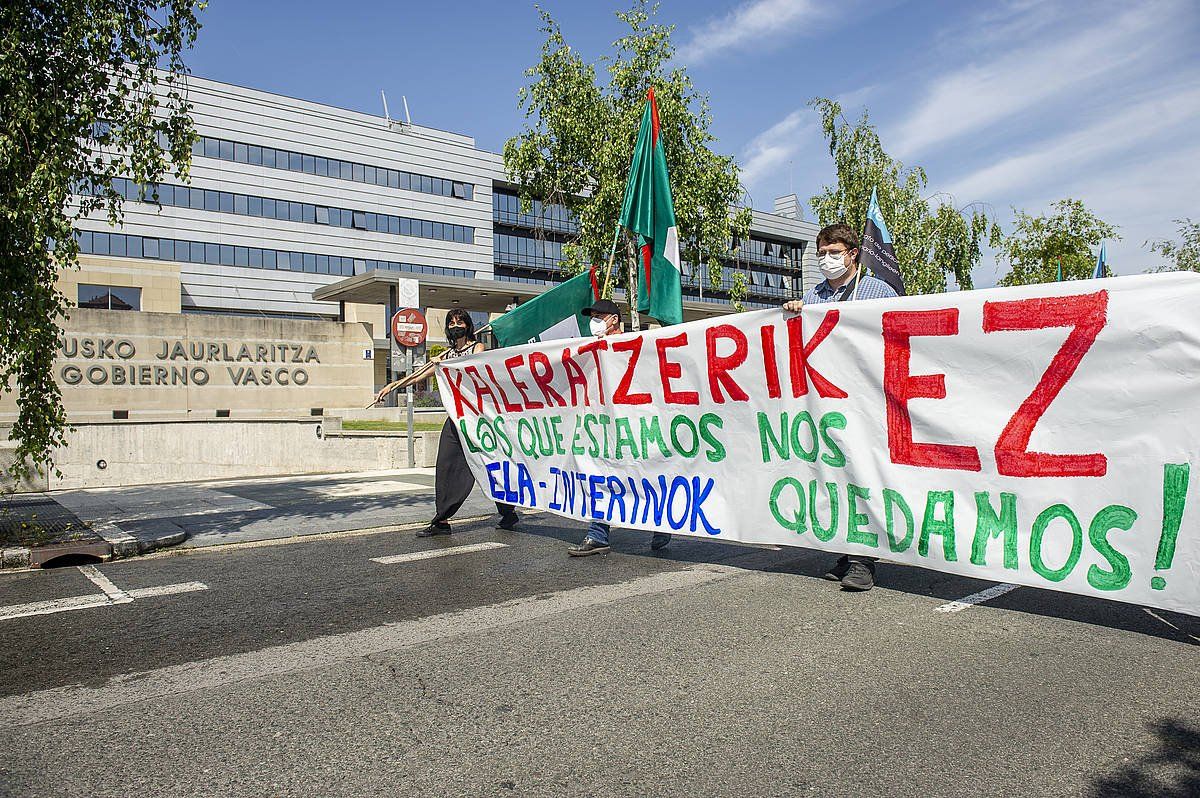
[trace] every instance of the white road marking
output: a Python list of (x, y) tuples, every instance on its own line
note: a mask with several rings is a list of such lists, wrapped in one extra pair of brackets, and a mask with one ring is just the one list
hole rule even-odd
[(0, 607), (0, 621), (32, 616), (54, 614), (59, 612), (130, 603), (134, 600), (196, 591), (207, 590), (208, 586), (201, 582), (191, 582), (134, 589), (124, 592), (94, 566), (79, 566), (80, 572), (104, 592), (99, 595), (78, 596)]
[(135, 589), (129, 591), (129, 595), (134, 599), (139, 599), (207, 590), (208, 586), (201, 582), (191, 582)]
[(99, 587), (112, 603), (127, 603), (133, 600), (128, 594), (120, 589), (94, 566), (79, 566), (79, 571), (87, 578)]
[(397, 555), (388, 556), (370, 559), (373, 562), (386, 565), (436, 558), (445, 556), (469, 553), (507, 547), (508, 544), (496, 542), (483, 543)]
[(386, 624), (368, 629), (330, 635), (264, 649), (114, 676), (101, 685), (78, 684), (0, 697), (0, 728), (13, 728), (56, 719), (85, 715), (106, 709), (162, 697), (202, 691), (259, 678), (309, 671), (377, 654), (409, 648), (437, 640), (475, 635), (486, 631), (635, 598), (708, 585), (781, 560), (775, 552), (753, 552), (739, 558), (740, 565), (699, 565), (685, 570), (654, 574), (622, 583), (583, 587), (549, 594), (541, 594), (482, 607)]
[(1008, 583), (1003, 583), (954, 601), (936, 607), (934, 611), (944, 613), (954, 613), (1003, 595), (1020, 586)]

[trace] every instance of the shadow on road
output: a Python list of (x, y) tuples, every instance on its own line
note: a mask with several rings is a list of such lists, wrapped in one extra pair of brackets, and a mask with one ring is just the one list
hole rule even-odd
[(1139, 757), (1121, 765), (1118, 773), (1100, 778), (1092, 784), (1087, 794), (1091, 798), (1194, 798), (1200, 795), (1200, 726), (1176, 719), (1165, 719), (1150, 725), (1150, 729), (1157, 738), (1157, 747)]

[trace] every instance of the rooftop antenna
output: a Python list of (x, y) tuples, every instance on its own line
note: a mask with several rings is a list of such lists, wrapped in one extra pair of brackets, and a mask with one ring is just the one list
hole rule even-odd
[(391, 122), (385, 91), (381, 89), (381, 96), (383, 104), (385, 115), (385, 120), (390, 128)]
[(409, 114), (409, 110), (407, 102), (406, 96), (402, 95), (402, 99), (404, 107), (405, 113), (405, 124), (411, 127), (411, 119)]

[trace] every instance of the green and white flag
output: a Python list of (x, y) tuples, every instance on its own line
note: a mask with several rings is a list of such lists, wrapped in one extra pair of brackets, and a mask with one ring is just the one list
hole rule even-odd
[(590, 335), (589, 319), (582, 315), (582, 311), (593, 304), (595, 298), (594, 285), (594, 273), (585, 272), (558, 285), (491, 322), (491, 327), (499, 346), (504, 347), (554, 339), (573, 338)]
[(619, 223), (638, 236), (642, 267), (638, 269), (638, 310), (647, 313), (664, 325), (682, 323), (682, 301), (681, 272), (677, 229), (663, 145), (660, 136), (660, 124), (653, 88), (649, 92), (633, 156)]

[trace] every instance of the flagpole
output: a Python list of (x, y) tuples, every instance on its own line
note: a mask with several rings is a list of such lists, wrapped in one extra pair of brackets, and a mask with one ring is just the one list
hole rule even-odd
[(604, 287), (601, 293), (601, 297), (605, 297), (609, 296), (609, 289), (612, 271), (621, 227), (619, 223), (615, 227), (614, 234), (605, 276)]

